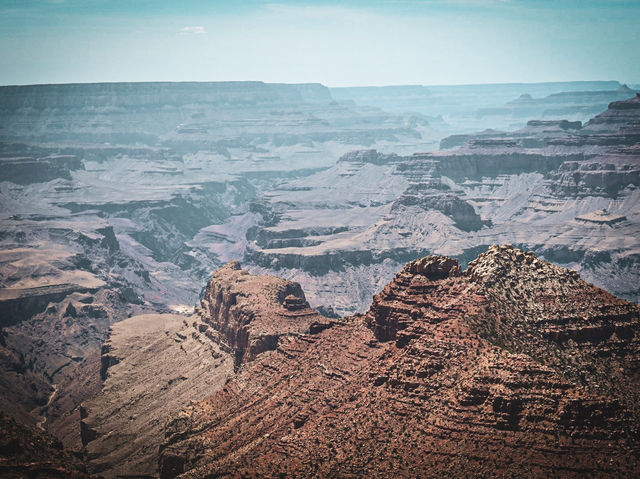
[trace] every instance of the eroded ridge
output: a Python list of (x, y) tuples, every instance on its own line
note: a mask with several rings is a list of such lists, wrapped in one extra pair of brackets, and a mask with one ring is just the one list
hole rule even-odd
[(323, 317), (310, 308), (299, 285), (273, 276), (254, 276), (242, 270), (238, 262), (231, 262), (214, 273), (205, 291), (201, 304), (190, 317), (173, 314), (151, 314), (131, 317), (112, 326), (108, 339), (102, 347), (101, 364), (102, 389), (97, 396), (82, 403), (80, 424), (84, 449), (91, 472), (107, 479), (125, 476), (154, 477), (157, 468), (158, 448), (162, 441), (164, 424), (189, 403), (199, 401), (221, 390), (241, 367), (267, 352), (276, 349), (281, 341), (291, 336), (318, 332), (340, 322)]
[(639, 473), (638, 419), (632, 399), (637, 393), (639, 308), (582, 281), (577, 275), (507, 245), (491, 248), (462, 272), (454, 259), (432, 256), (408, 264), (376, 298), (366, 315), (357, 315), (315, 335), (288, 336), (272, 354), (261, 356), (247, 366), (217, 394), (184, 410), (169, 426), (160, 456), (161, 478), (239, 477), (243, 476), (348, 477), (431, 477), (477, 475), (561, 475), (566, 477), (631, 475)]
[(262, 352), (275, 349), (281, 336), (307, 333), (311, 330), (331, 326), (331, 321), (310, 308), (299, 284), (273, 276), (254, 276), (241, 269), (239, 262), (232, 261), (214, 273), (212, 280), (208, 284), (201, 305), (195, 313), (201, 321), (199, 328), (215, 342), (225, 345), (234, 354), (236, 369), (245, 361), (253, 359)]

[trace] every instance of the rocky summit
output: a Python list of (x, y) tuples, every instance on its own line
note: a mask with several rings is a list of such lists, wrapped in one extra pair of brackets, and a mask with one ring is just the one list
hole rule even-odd
[[(436, 477), (495, 476), (630, 477), (640, 473), (640, 416), (638, 412), (640, 308), (582, 280), (577, 273), (538, 259), (535, 254), (506, 245), (494, 246), (470, 263), (464, 273), (455, 259), (433, 255), (410, 263), (375, 298), (366, 315), (357, 314), (322, 329), (280, 337), (274, 350), (240, 366), (236, 375), (211, 397), (188, 406), (168, 424), (159, 459), (160, 478), (263, 477)], [(272, 326), (290, 328), (277, 310), (272, 310)], [(237, 271), (251, 291), (260, 280)], [(259, 301), (241, 307), (265, 311)], [(224, 297), (219, 285), (207, 290)]]

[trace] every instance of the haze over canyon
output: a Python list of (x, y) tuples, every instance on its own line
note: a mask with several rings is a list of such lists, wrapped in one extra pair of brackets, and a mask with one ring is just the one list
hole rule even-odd
[(601, 81), (443, 86), (327, 87), (319, 83), (289, 84), (250, 81), (49, 84), (0, 87), (0, 472), (7, 477), (439, 477), (536, 475), (619, 477), (638, 475), (640, 359), (640, 85)]

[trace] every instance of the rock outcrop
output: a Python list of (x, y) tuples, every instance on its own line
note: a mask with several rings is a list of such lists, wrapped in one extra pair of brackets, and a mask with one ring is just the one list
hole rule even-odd
[(582, 281), (577, 274), (507, 245), (488, 249), (463, 272), (454, 259), (432, 256), (408, 264), (376, 298), (366, 315), (357, 315), (315, 335), (289, 336), (272, 354), (255, 359), (213, 397), (187, 408), (168, 425), (167, 437), (160, 454), (160, 478), (240, 477), (244, 475), (267, 477), (462, 477), (470, 475), (523, 475), (577, 477), (592, 474), (605, 478), (638, 475), (640, 417), (637, 410), (640, 308)]
[(102, 347), (101, 364), (102, 390), (93, 398), (83, 403), (80, 410), (82, 439), (91, 472), (106, 478), (129, 476), (152, 476), (156, 474), (158, 448), (162, 441), (164, 423), (190, 403), (202, 400), (220, 390), (240, 367), (276, 348), (287, 338), (308, 334), (315, 334), (333, 326), (338, 321), (326, 318), (310, 308), (299, 285), (273, 276), (254, 276), (240, 269), (239, 263), (234, 261), (216, 271), (207, 286), (200, 305), (192, 316), (151, 314), (131, 317), (112, 326), (109, 337)]
[(236, 369), (262, 352), (275, 350), (282, 336), (296, 335), (308, 333), (311, 327), (329, 327), (332, 322), (309, 307), (300, 285), (274, 276), (254, 276), (241, 269), (238, 261), (232, 261), (214, 273), (212, 280), (208, 283), (200, 307), (196, 313), (202, 324), (201, 329), (215, 342), (224, 345), (233, 355)]
[(420, 315), (420, 309), (412, 307), (413, 301), (402, 301), (401, 309), (396, 308), (394, 291), (399, 287), (403, 293), (408, 293), (414, 295), (427, 295), (430, 290), (429, 286), (432, 282), (462, 275), (457, 260), (446, 257), (434, 256), (429, 256), (410, 263), (396, 276), (395, 280), (384, 289), (382, 293), (375, 296), (372, 304), (365, 317), (366, 324), (372, 330), (379, 341), (385, 341), (396, 339), (399, 330), (403, 330)]

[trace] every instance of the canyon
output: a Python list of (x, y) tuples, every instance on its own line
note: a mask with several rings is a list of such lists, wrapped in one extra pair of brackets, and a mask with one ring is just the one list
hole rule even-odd
[(488, 131), (477, 134), (464, 134), (443, 138), (441, 151), (406, 156), (369, 150), (347, 153), (330, 169), (284, 183), (253, 201), (263, 217), (246, 231), (245, 265), (253, 272), (277, 274), (302, 284), (313, 306), (331, 305), (340, 315), (365, 311), (372, 295), (388, 282), (407, 260), (430, 253), (454, 256), (465, 264), (491, 244), (510, 243), (580, 272), (586, 279), (634, 302), (639, 300), (638, 188), (640, 166), (639, 145), (640, 96), (629, 100), (617, 102), (582, 126), (581, 122), (532, 120), (522, 129), (509, 132)]
[[(545, 472), (560, 470), (567, 451), (575, 452), (576, 472), (586, 470), (615, 475), (637, 470), (629, 451), (635, 451), (635, 391), (637, 311), (630, 302), (639, 302), (640, 96), (617, 81), (441, 87), (330, 88), (317, 84), (290, 85), (255, 82), (48, 85), (0, 87), (0, 403), (11, 438), (20, 427), (49, 445), (64, 474), (97, 474), (107, 477), (174, 477), (179, 471), (199, 478), (209, 468), (228, 472), (257, 457), (255, 472), (326, 475), (330, 466), (338, 475), (383, 473), (392, 453), (373, 458), (378, 430), (372, 416), (349, 409), (354, 425), (362, 418), (368, 448), (359, 457), (353, 438), (344, 436), (339, 457), (328, 443), (318, 447), (313, 463), (288, 462), (295, 448), (334, 434), (329, 412), (356, 390), (363, 390), (353, 408), (380, 403), (381, 411), (403, 410), (408, 422), (387, 419), (389, 436), (405, 437), (394, 428), (415, 426), (420, 413), (430, 418), (412, 438), (435, 445), (424, 463), (409, 464), (403, 474), (433, 466), (452, 445), (435, 439), (454, 422), (470, 429), (449, 467), (453, 473), (484, 467), (492, 449), (505, 447)], [(270, 398), (273, 384), (291, 384), (247, 419), (262, 426), (245, 431), (255, 450), (229, 436), (252, 394)], [(202, 445), (223, 439), (247, 452), (233, 457)], [(432, 357), (438, 386), (421, 373), (415, 384), (408, 379)], [(611, 451), (612, 466), (589, 464), (587, 451)], [(311, 409), (282, 398), (296, 389), (314, 405)], [(35, 462), (27, 450), (21, 464), (0, 461), (7, 472)], [(495, 459), (505, 471), (522, 471), (498, 454)], [(217, 433), (196, 427), (229, 420)], [(441, 370), (439, 355), (460, 354)], [(318, 391), (336, 391), (335, 407)], [(509, 243), (528, 253), (489, 247)], [(595, 287), (544, 260), (569, 268)], [(318, 412), (317, 431), (304, 426)], [(299, 435), (289, 444), (289, 419)], [(457, 387), (445, 381), (454, 377), (466, 378)], [(504, 430), (488, 445), (485, 435)], [(627, 426), (615, 422), (615, 414), (630, 420)], [(553, 397), (553, 405), (539, 402), (546, 393)], [(564, 436), (570, 425), (578, 443)], [(269, 426), (280, 432), (258, 437)], [(459, 352), (472, 343), (479, 352)]]

